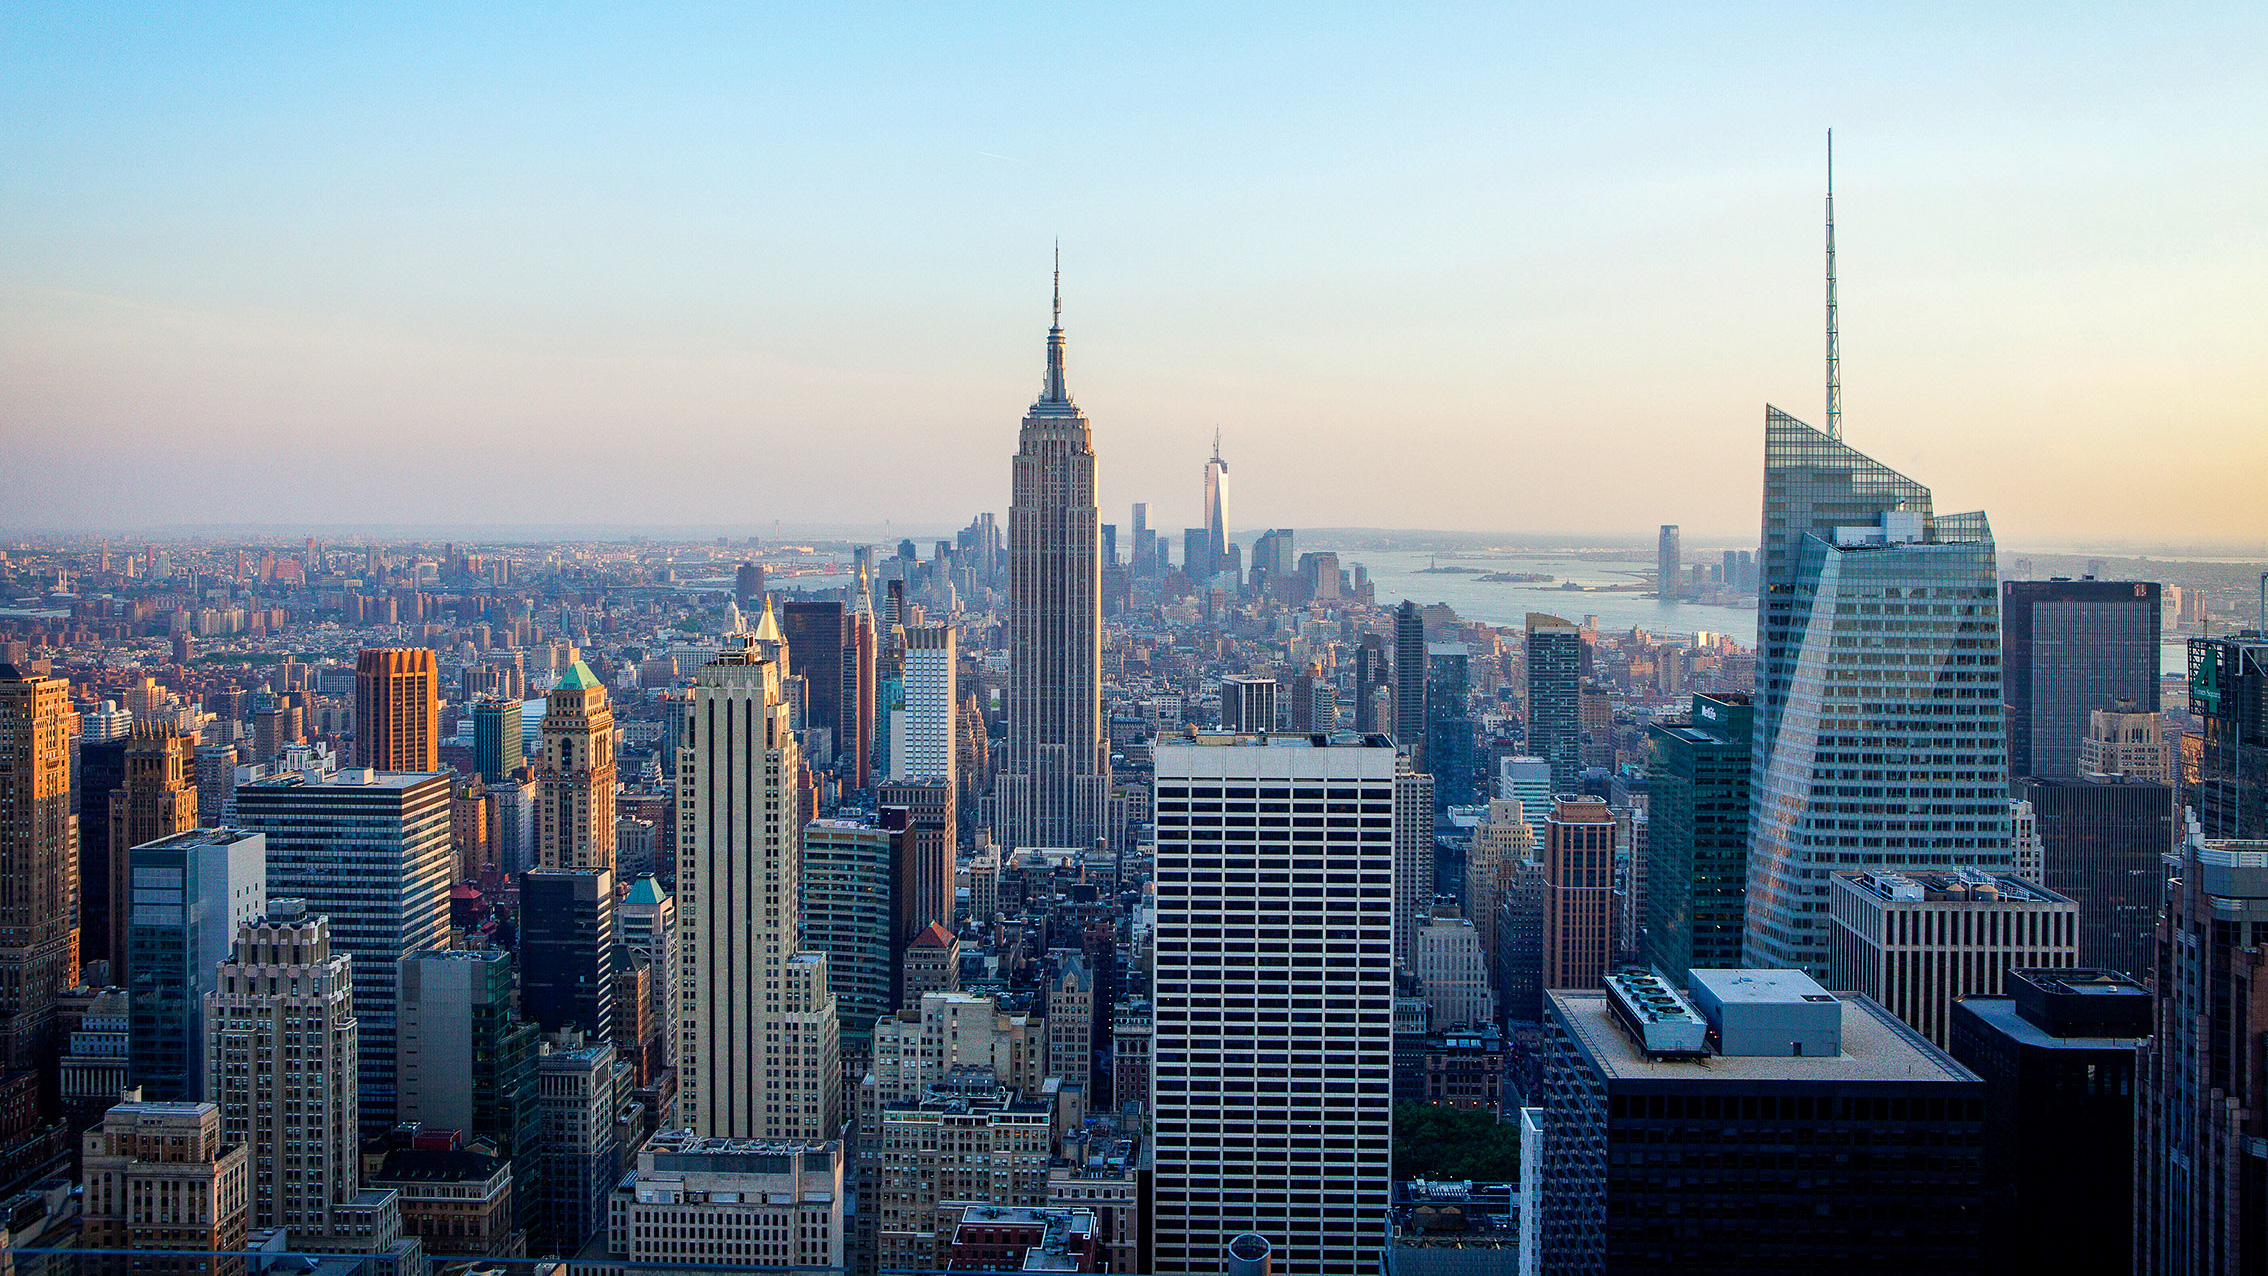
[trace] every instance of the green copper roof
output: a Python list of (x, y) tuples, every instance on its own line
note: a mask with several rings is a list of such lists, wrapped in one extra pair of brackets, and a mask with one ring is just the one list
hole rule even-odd
[(627, 902), (632, 904), (647, 905), (658, 904), (665, 901), (668, 897), (652, 874), (646, 874), (635, 880), (628, 893)]
[(585, 690), (602, 688), (602, 685), (584, 661), (578, 658), (563, 675), (554, 690)]

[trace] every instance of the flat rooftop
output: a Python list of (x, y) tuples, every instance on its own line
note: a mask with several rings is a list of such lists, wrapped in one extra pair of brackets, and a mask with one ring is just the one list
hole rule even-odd
[(1721, 1004), (1756, 1004), (1817, 1003), (1824, 1000), (1839, 1000), (1804, 972), (1790, 969), (1702, 968), (1689, 971), (1689, 984), (1707, 989)]
[(1962, 997), (1957, 1004), (1978, 1016), (1986, 1025), (1999, 1031), (2020, 1045), (2052, 1049), (2101, 1050), (2132, 1050), (2140, 1044), (2142, 1037), (2076, 1036), (2057, 1037), (2027, 1019), (2017, 1012), (2014, 999), (2005, 997)]
[(1553, 991), (1547, 994), (1578, 1044), (1609, 1080), (1745, 1084), (1760, 1082), (1977, 1082), (1981, 1079), (1871, 1001), (1856, 993), (1834, 993), (1844, 1007), (1841, 1035), (1843, 1053), (1837, 1056), (1711, 1056), (1695, 1059), (1653, 1059), (1612, 1019), (1606, 993), (1602, 991)]

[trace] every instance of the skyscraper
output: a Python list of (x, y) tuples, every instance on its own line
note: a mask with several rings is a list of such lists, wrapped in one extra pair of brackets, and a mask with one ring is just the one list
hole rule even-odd
[(1394, 651), (1395, 707), (1394, 735), (1417, 769), (1427, 772), (1426, 743), (1426, 699), (1425, 662), (1427, 647), (1423, 616), (1413, 601), (1405, 599), (1395, 611)]
[(2052, 1271), (2060, 1276), (2117, 1276), (2132, 1271), (2137, 1050), (2151, 1031), (2152, 999), (2148, 988), (2122, 975), (2088, 968), (2006, 971), (2008, 997), (1965, 996), (1952, 1007), (1950, 1053), (1985, 1081), (1983, 1162), (1986, 1216), (1993, 1221), (1984, 1231), (1985, 1271)]
[(325, 778), (315, 771), (240, 787), (237, 816), (245, 829), (266, 834), (269, 895), (304, 900), (311, 911), (328, 917), (333, 949), (352, 959), (360, 1037), (360, 1115), (367, 1131), (380, 1132), (396, 1121), (396, 964), (409, 954), (447, 946), (452, 860), (450, 830), (450, 776), (446, 773), (383, 774), (351, 768)]
[(1675, 983), (1683, 983), (1691, 969), (1738, 966), (1742, 955), (1747, 871), (1752, 712), (1747, 695), (1711, 697), (1695, 694), (1687, 723), (1649, 726), (1649, 824), (1646, 867), (1647, 939), (1650, 963)]
[(611, 868), (540, 868), (527, 871), (520, 878), (520, 970), (522, 1011), (546, 1034), (571, 1027), (580, 1030), (586, 1042), (617, 1044), (633, 1049), (636, 1043), (615, 1040), (616, 1012), (613, 1004), (618, 934), (616, 922), (617, 897)]
[(1529, 613), (1526, 618), (1526, 755), (1543, 758), (1549, 765), (1553, 793), (1576, 792), (1582, 772), (1581, 685), (1584, 645), (1580, 629), (1554, 614)]
[(514, 1182), (530, 1189), (516, 1197), (513, 1209), (521, 1227), (533, 1227), (540, 1212), (543, 1129), (537, 1079), (541, 1031), (514, 1011), (513, 959), (499, 949), (423, 951), (399, 962), (397, 998), (400, 1042), (399, 1121), (467, 1132), (469, 1139), (492, 1139), (500, 1156), (512, 1162)]
[(251, 1150), (251, 1227), (286, 1229), (295, 1237), (340, 1231), (334, 1210), (354, 1200), (359, 1186), (359, 1105), (356, 1085), (339, 1080), (358, 1075), (358, 1023), (353, 1014), (350, 959), (332, 951), (327, 920), (307, 914), (301, 900), (271, 900), (263, 916), (239, 924), (230, 958), (215, 970), (205, 999), (211, 1096), (220, 1109), (224, 1141)]
[(743, 561), (735, 571), (735, 597), (738, 604), (744, 608), (765, 595), (765, 570), (763, 566), (752, 561)]
[(2188, 640), (2189, 704), (2200, 729), (2184, 736), (2182, 802), (2195, 811), (2206, 838), (2268, 840), (2268, 636), (2250, 632), (2227, 638), (2196, 638)]
[(815, 764), (832, 763), (845, 749), (844, 702), (842, 676), (846, 653), (853, 651), (845, 605), (830, 601), (790, 601), (776, 613), (789, 654), (789, 667), (805, 678), (806, 702), (803, 718), (804, 740)]
[(2020, 792), (2033, 809), (2043, 851), (2040, 884), (2078, 903), (2078, 959), (2090, 967), (2116, 971), (2148, 982), (2154, 969), (2157, 924), (2164, 907), (2165, 858), (2178, 845), (2179, 814), (2172, 789), (2168, 785), (2100, 775), (2087, 779), (2026, 778)]
[(2192, 822), (2157, 935), (2156, 1023), (2140, 1053), (2135, 1154), (2135, 1246), (2131, 1270), (2141, 1276), (2258, 1272), (2268, 1260), (2268, 1198), (2262, 1191), (2261, 1141), (2268, 1136), (2268, 1072), (2261, 1067), (2263, 1042), (2268, 1040), (2268, 989), (2263, 989), (2261, 950), (2268, 945), (2268, 841), (2210, 839)]
[(2159, 710), (2160, 587), (2156, 583), (2085, 580), (2001, 581), (2003, 673), (2011, 777), (2073, 778), (2092, 711), (2119, 709), (2149, 713)]
[(425, 773), (439, 771), (439, 733), (438, 666), (434, 651), (422, 648), (362, 649), (356, 662), (355, 759), (357, 766), (391, 773)]
[(546, 868), (613, 870), (616, 863), (616, 728), (605, 687), (582, 660), (575, 661), (547, 697), (547, 711), (542, 721), (538, 797), (539, 863)]
[(1354, 725), (1356, 731), (1367, 735), (1380, 730), (1374, 691), (1385, 683), (1387, 664), (1380, 635), (1365, 632), (1355, 652), (1354, 707)]
[(1228, 501), (1228, 468), (1220, 453), (1221, 432), (1216, 428), (1212, 454), (1205, 467), (1202, 505), (1204, 529), (1207, 538), (1206, 555), (1217, 571), (1227, 557), (1228, 543), (1226, 521), (1226, 509)]
[(0, 663), (0, 812), (0, 947), (0, 1067), (7, 1074), (52, 1067), (55, 996), (78, 981), (77, 835), (71, 804), (69, 693), (66, 679), (24, 673), (12, 664)]
[(1475, 728), (1469, 713), (1469, 651), (1464, 643), (1428, 644), (1426, 656), (1427, 678), (1426, 701), (1427, 722), (1425, 758), (1428, 770), (1436, 780), (1435, 808), (1472, 805), (1479, 800), (1475, 754)]
[(475, 703), (473, 711), (475, 766), (485, 784), (500, 785), (523, 764), (523, 701), (509, 698), (485, 698)]
[(131, 1056), (133, 1081), (150, 1100), (191, 1101), (208, 1097), (205, 998), (214, 986), (214, 970), (228, 957), (240, 925), (256, 921), (266, 910), (264, 837), (231, 829), (196, 828), (134, 847), (126, 855), (125, 874), (133, 883), (133, 904), (125, 916), (126, 965), (114, 972), (114, 982), (132, 992)]
[(950, 626), (918, 627), (904, 629), (904, 707), (891, 718), (889, 781), (940, 779), (957, 788), (958, 656), (956, 631)]
[(1864, 993), (1940, 1047), (1949, 1045), (1952, 1006), (1959, 997), (2003, 995), (2005, 972), (2014, 969), (2076, 968), (2078, 907), (2073, 901), (2011, 875), (1968, 871), (1896, 873), (1844, 870), (1832, 874), (1829, 981), (1833, 987)]
[[(1374, 1271), (1390, 1190), (1396, 763), (1394, 751), (1374, 744), (1320, 745), (1303, 739), (1203, 736), (1156, 748), (1158, 936), (1151, 1091), (1154, 1120), (1154, 1273), (1215, 1272), (1226, 1240), (1248, 1230), (1273, 1241), (1278, 1271), (1293, 1276)], [(1253, 826), (1207, 808), (1254, 802), (1290, 810)], [(1367, 818), (1293, 829), (1297, 813), (1334, 805)], [(1326, 900), (1293, 884), (1326, 881), (1354, 894)], [(1259, 955), (1248, 941), (1261, 934), (1291, 950), (1283, 956)]]
[(166, 837), (197, 827), (197, 793), (194, 766), (194, 739), (164, 724), (136, 723), (125, 750), (123, 783), (111, 794), (109, 814), (110, 871), (107, 875), (109, 896), (104, 912), (113, 982), (121, 982), (128, 967), (127, 932), (131, 892), (126, 867), (131, 847)]
[(1613, 815), (1603, 798), (1562, 794), (1556, 798), (1540, 839), (1548, 892), (1544, 918), (1542, 987), (1548, 989), (1592, 989), (1599, 986), (1609, 966), (1613, 948), (1611, 917), (1614, 874), (1615, 826)]
[(1686, 596), (1681, 549), (1679, 524), (1660, 525), (1657, 548), (1657, 594), (1662, 602), (1678, 601)]
[(1273, 678), (1230, 676), (1222, 678), (1220, 722), (1223, 730), (1235, 733), (1264, 733), (1276, 730), (1277, 712), (1277, 684)]
[(1071, 398), (1066, 385), (1058, 272), (1054, 325), (1048, 335), (1046, 372), (1040, 396), (1023, 419), (1012, 469), (1013, 489), (1009, 536), (1007, 755), (995, 788), (999, 843), (1005, 846), (1089, 846), (1104, 833), (1110, 776), (1100, 701), (1099, 511), (1095, 503), (1095, 457), (1090, 423)]
[(651, 965), (650, 1001), (663, 1057), (654, 1063), (654, 1069), (675, 1068), (679, 1043), (681, 1005), (679, 994), (681, 972), (675, 900), (650, 873), (634, 880), (618, 912), (623, 946), (645, 957)]
[[(1838, 869), (1970, 867), (2003, 872), (2012, 866), (2000, 671), (1999, 594), (1991, 533), (1983, 513), (1933, 516), (1929, 490), (1775, 408), (1768, 408), (1758, 691), (1748, 892), (1748, 965), (1827, 971), (1829, 874)], [(1904, 791), (1884, 802), (1885, 783)]]
[(900, 828), (891, 829), (851, 819), (820, 819), (805, 826), (800, 885), (805, 939), (814, 950), (825, 954), (844, 1047), (859, 1055), (869, 1055), (874, 1020), (896, 1010), (901, 1001), (900, 918), (908, 893), (902, 861), (908, 835), (902, 810), (898, 812)]
[(1419, 923), (1429, 914), (1435, 894), (1437, 868), (1434, 830), (1436, 809), (1434, 776), (1413, 769), (1405, 760), (1395, 770), (1393, 785), (1393, 918), (1392, 937), (1394, 957), (1404, 962), (1409, 959)]
[(798, 936), (801, 830), (797, 782), (801, 758), (773, 662), (763, 659), (754, 634), (729, 635), (717, 658), (696, 672), (680, 737), (677, 882), (684, 1004), (679, 1049), (680, 1119), (696, 1132), (717, 1137), (818, 1140), (833, 1136), (841, 1109), (838, 1024), (825, 955), (801, 951)]

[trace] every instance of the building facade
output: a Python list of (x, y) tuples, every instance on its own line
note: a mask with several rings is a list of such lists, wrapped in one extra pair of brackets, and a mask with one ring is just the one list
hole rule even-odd
[(71, 735), (74, 724), (67, 680), (22, 672), (13, 664), (0, 664), (0, 808), (9, 812), (0, 827), (0, 935), (0, 1067), (7, 1074), (38, 1072), (53, 1066), (56, 996), (78, 983), (79, 949), (78, 828), (72, 808)]
[[(1983, 1084), (1975, 1075), (1864, 998), (1836, 999), (1798, 971), (1705, 971), (1723, 983), (1723, 1000), (1709, 1001), (1698, 982), (1690, 1003), (1656, 980), (1644, 998), (1606, 990), (1551, 992), (1543, 1109), (1537, 1269), (1558, 1276), (1607, 1276), (1614, 1273), (1862, 1270), (1963, 1273), (1979, 1270)], [(1728, 1038), (1724, 1049), (1709, 1050), (1703, 1033)], [(1727, 1011), (1748, 1024), (1725, 1033)]]
[(2125, 705), (2149, 714), (2159, 709), (2159, 643), (2162, 612), (2159, 585), (2154, 583), (2084, 580), (2001, 581), (2003, 669), (2010, 775), (2067, 778), (2077, 775), (2080, 743), (2088, 733), (2091, 712)]
[(125, 916), (128, 961), (121, 983), (132, 994), (132, 1077), (149, 1101), (193, 1101), (213, 1097), (208, 1068), (206, 998), (213, 988), (216, 968), (228, 958), (241, 925), (259, 919), (266, 909), (264, 836), (237, 830), (199, 828), (135, 846), (127, 854), (124, 877), (129, 881), (133, 900)]
[(342, 1232), (340, 1208), (354, 1202), (359, 1190), (359, 1109), (358, 1034), (349, 957), (332, 949), (327, 919), (307, 914), (303, 902), (278, 898), (270, 902), (263, 916), (239, 925), (230, 959), (217, 967), (205, 1000), (207, 1069), (225, 1143), (248, 1149), (251, 1228), (284, 1228), (293, 1236)]
[(2087, 965), (2149, 981), (2156, 959), (2156, 932), (2165, 894), (2165, 859), (2178, 845), (2175, 795), (2170, 786), (2099, 773), (2091, 779), (2026, 778), (2019, 791), (2031, 807), (2041, 846), (2041, 885), (2078, 903), (2078, 959)]
[(583, 661), (576, 660), (547, 697), (547, 711), (541, 723), (537, 809), (540, 866), (545, 868), (613, 871), (616, 866), (616, 728), (606, 689)]
[(1747, 911), (1747, 963), (1825, 973), (1831, 928), (1826, 915), (1828, 872), (1877, 868), (2008, 870), (2012, 866), (2000, 666), (1999, 597), (1993, 541), (1983, 514), (1932, 515), (1929, 491), (1826, 434), (1773, 409), (1767, 412), (1764, 556)]
[(1542, 987), (1546, 989), (1585, 989), (1599, 987), (1610, 965), (1614, 941), (1612, 919), (1616, 840), (1614, 815), (1603, 798), (1564, 794), (1555, 800), (1552, 816), (1546, 820), (1541, 854), (1547, 895), (1543, 918)]
[[(1526, 754), (1544, 759), (1550, 768), (1551, 794), (1576, 792), (1583, 767), (1581, 710), (1584, 643), (1580, 629), (1558, 616), (1530, 612), (1526, 619)], [(1540, 818), (1531, 812), (1531, 823)]]
[(439, 771), (439, 673), (435, 652), (422, 648), (379, 648), (360, 651), (356, 666), (355, 743), (354, 762), (360, 767), (381, 772), (426, 773)]
[(1153, 1271), (1160, 1274), (1215, 1271), (1225, 1239), (1250, 1230), (1276, 1243), (1277, 1270), (1295, 1276), (1372, 1271), (1382, 1242), (1390, 1176), (1396, 754), (1384, 743), (1330, 745), (1242, 736), (1199, 737), (1193, 742), (1160, 745), (1155, 752), (1157, 921), (1152, 1093), (1155, 1163)]
[(1008, 753), (995, 784), (996, 841), (1005, 846), (1091, 846), (1104, 832), (1109, 775), (1100, 699), (1101, 638), (1099, 522), (1091, 425), (1067, 392), (1059, 288), (1041, 395), (1023, 419), (1013, 466), (1008, 552), (1009, 593), (1006, 626), (1009, 662), (1006, 702)]
[(238, 818), (244, 829), (265, 835), (270, 896), (305, 900), (310, 911), (328, 918), (333, 949), (353, 959), (356, 1015), (360, 1028), (361, 1117), (369, 1134), (394, 1123), (397, 1069), (395, 1056), (396, 964), (409, 954), (446, 946), (449, 929), (448, 900), (453, 864), (450, 842), (450, 776), (445, 773), (384, 774), (349, 768), (326, 777), (314, 772), (244, 786), (238, 791)]
[(774, 662), (761, 658), (753, 635), (731, 635), (717, 659), (697, 670), (680, 737), (678, 785), (678, 912), (684, 1012), (680, 1019), (680, 1119), (704, 1137), (823, 1141), (840, 1127), (841, 1099), (838, 1023), (826, 956), (800, 948), (797, 892), (801, 883), (800, 754)]
[(843, 1269), (846, 1259), (844, 1153), (840, 1142), (786, 1143), (702, 1137), (685, 1130), (659, 1133), (640, 1150), (635, 1173), (609, 1198), (609, 1248), (616, 1259), (661, 1266)]
[(611, 869), (541, 868), (521, 874), (519, 915), (520, 996), (524, 1014), (548, 1035), (572, 1028), (587, 1042), (617, 1044), (632, 1050), (637, 1043), (617, 1040), (614, 995), (617, 945), (620, 941), (617, 920), (618, 897)]
[(2009, 970), (2006, 997), (1965, 996), (1953, 1008), (1950, 1053), (1985, 1081), (1984, 1182), (1987, 1217), (1984, 1256), (1987, 1271), (2041, 1270), (2080, 1276), (2115, 1276), (2132, 1270), (2137, 1049), (2153, 1029), (2150, 990), (2123, 975), (2087, 969)]
[(2132, 1271), (2141, 1276), (2258, 1271), (2268, 1260), (2268, 1049), (2268, 987), (2262, 951), (2268, 950), (2268, 840), (2213, 840), (2191, 822), (2157, 933), (2155, 1030), (2140, 1051), (2135, 1152), (2135, 1227)]
[(1958, 870), (1949, 873), (1837, 871), (1831, 880), (1829, 981), (1834, 987), (1862, 992), (1941, 1047), (1950, 1041), (1952, 1006), (1963, 996), (2002, 996), (2008, 970), (2078, 967), (2078, 906), (2071, 900), (2011, 875)]
[(1749, 697), (1737, 694), (1695, 695), (1687, 723), (1649, 725), (1648, 822), (1646, 865), (1646, 934), (1650, 964), (1678, 982), (1694, 967), (1726, 967), (1739, 965), (1744, 940), (1753, 719)]
[(2268, 637), (2248, 632), (2234, 637), (2190, 639), (2188, 645), (2189, 708), (2199, 727), (2185, 734), (2182, 743), (2182, 803), (2196, 812), (2203, 836), (2212, 839), (2268, 840)]

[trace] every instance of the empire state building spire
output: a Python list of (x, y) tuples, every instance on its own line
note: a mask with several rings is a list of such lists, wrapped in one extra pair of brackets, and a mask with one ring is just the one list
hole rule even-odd
[(1039, 404), (1070, 405), (1071, 401), (1065, 384), (1064, 341), (1061, 323), (1060, 246), (1058, 241), (1055, 252), (1053, 319), (1048, 338), (1046, 376)]

